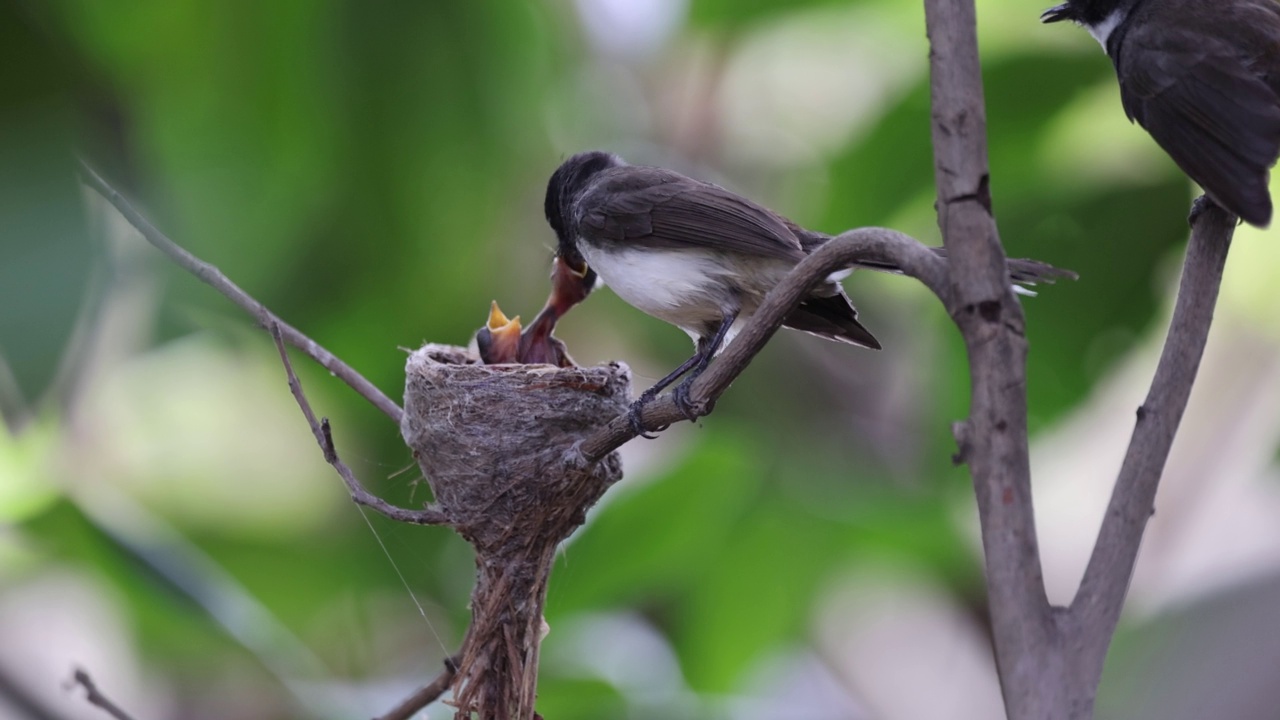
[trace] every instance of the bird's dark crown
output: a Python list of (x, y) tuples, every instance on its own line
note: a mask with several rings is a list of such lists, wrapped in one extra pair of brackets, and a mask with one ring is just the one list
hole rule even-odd
[(1068, 0), (1063, 4), (1049, 9), (1042, 14), (1042, 21), (1047, 23), (1065, 20), (1070, 20), (1088, 26), (1093, 26), (1103, 22), (1114, 10), (1130, 3), (1125, 0)]
[(567, 224), (572, 204), (587, 186), (592, 178), (600, 172), (624, 164), (620, 157), (601, 151), (588, 151), (576, 154), (565, 161), (554, 171), (548, 183), (544, 207), (547, 220), (556, 234), (562, 248), (567, 244), (572, 247), (575, 239), (568, 230)]

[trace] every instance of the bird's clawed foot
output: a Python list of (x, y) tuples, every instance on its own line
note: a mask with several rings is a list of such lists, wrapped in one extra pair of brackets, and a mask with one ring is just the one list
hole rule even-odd
[[(656, 394), (647, 389), (636, 401), (631, 404), (628, 413), (628, 417), (631, 428), (638, 436), (647, 439), (656, 439), (657, 435), (649, 434), (644, 427), (642, 419), (642, 413), (644, 406), (656, 397)], [(667, 425), (654, 429), (660, 431), (666, 429)]]
[[(705, 402), (691, 400), (690, 392), (695, 376), (679, 384), (671, 393), (672, 400), (676, 406), (687, 419), (692, 422), (709, 413), (711, 409), (711, 404)], [(647, 439), (654, 439), (658, 436), (646, 432), (642, 419), (643, 408), (657, 396), (651, 389), (643, 393), (629, 408), (628, 417), (631, 429), (640, 437)], [(667, 429), (669, 424), (653, 429), (658, 432)]]
[(709, 410), (704, 404), (695, 402), (690, 399), (690, 390), (694, 378), (690, 378), (679, 385), (672, 391), (672, 398), (676, 406), (690, 422), (695, 422), (700, 417), (707, 414)]
[(1189, 226), (1194, 228), (1200, 216), (1206, 211), (1215, 207), (1220, 207), (1217, 203), (1206, 194), (1202, 194), (1193, 201), (1187, 220)]

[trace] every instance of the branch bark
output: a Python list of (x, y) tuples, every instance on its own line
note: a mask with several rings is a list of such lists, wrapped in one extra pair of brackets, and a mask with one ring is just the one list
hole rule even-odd
[(976, 19), (973, 0), (926, 0), (926, 25), (930, 42), (932, 123), (939, 226), (951, 261), (949, 279), (955, 303), (947, 307), (964, 338), (970, 365), (971, 399), (969, 419), (955, 425), (959, 460), (969, 464), (978, 505), (996, 659), (1006, 708), (1011, 718), (1049, 718), (1067, 703), (1061, 681), (1063, 655), (1056, 651), (1061, 638), (1045, 593), (1032, 508), (1027, 430), (1026, 345), (1022, 307), (1005, 282), (1004, 256), (992, 210), (986, 143), (985, 108), (976, 34)]
[(349, 386), (398, 424), (402, 416), (402, 409), (398, 405), (359, 373), (319, 344), (278, 317), (224, 275), (217, 267), (202, 260), (175, 243), (155, 227), (151, 222), (86, 163), (81, 161), (80, 167), (83, 180), (113, 206), (151, 244), (163, 252), (177, 264), (216, 290), (251, 315), (265, 328), (277, 325), (286, 341), (306, 354)]
[(1207, 205), (1196, 218), (1188, 245), (1183, 272), (1168, 335), (1148, 395), (1138, 410), (1134, 431), (1089, 562), (1069, 613), (1071, 635), (1081, 639), (1077, 672), (1081, 682), (1095, 688), (1100, 680), (1105, 657), (1123, 606), (1147, 521), (1155, 512), (1154, 500), (1162, 473), (1192, 389), (1207, 340), (1230, 245), (1237, 219), (1215, 205)]
[(1032, 506), (1026, 418), (1026, 344), (1022, 308), (1007, 286), (1002, 248), (992, 210), (986, 149), (985, 116), (973, 0), (925, 0), (927, 30), (931, 45), (931, 95), (939, 223), (950, 258), (948, 308), (966, 343), (972, 388), (969, 419), (955, 425), (959, 460), (970, 465), (981, 526), (995, 656), (1006, 710), (1011, 720), (1091, 719), (1103, 663), (1121, 611), (1147, 519), (1152, 514), (1157, 486), (1190, 392), (1205, 345), (1235, 219), (1210, 203), (1195, 222), (1174, 315), (1156, 376), (1144, 402), (1092, 556), (1075, 599), (1069, 608), (1051, 608), (1045, 594)]

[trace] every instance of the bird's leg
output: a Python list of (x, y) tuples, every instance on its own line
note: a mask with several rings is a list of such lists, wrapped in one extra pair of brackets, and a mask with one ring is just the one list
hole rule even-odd
[(673, 382), (688, 373), (688, 377), (673, 392), (673, 400), (684, 415), (690, 420), (695, 420), (698, 416), (689, 399), (688, 395), (691, 384), (706, 368), (722, 344), (738, 314), (737, 310), (725, 314), (714, 336), (710, 338), (703, 336), (697, 342), (695, 354), (666, 376), (642, 393), (640, 397), (631, 405), (628, 415), (631, 427), (640, 436), (650, 440), (656, 437), (645, 432), (641, 418), (642, 408)]
[(1202, 194), (1194, 200), (1187, 219), (1189, 226), (1194, 227), (1200, 215), (1205, 211), (1213, 207), (1222, 207), (1206, 194)]
[(725, 314), (715, 335), (708, 340), (704, 337), (699, 339), (697, 352), (692, 360), (698, 360), (684, 381), (673, 390), (672, 397), (676, 405), (689, 421), (695, 421), (699, 415), (690, 400), (689, 395), (692, 383), (703, 373), (723, 344), (732, 326), (738, 315), (738, 311), (734, 310)]
[(677, 379), (696, 365), (701, 358), (696, 352), (694, 356), (683, 362), (680, 366), (646, 390), (639, 397), (630, 407), (628, 415), (631, 427), (639, 436), (648, 439), (653, 439), (657, 436), (645, 433), (641, 418), (641, 412), (645, 404), (651, 401), (664, 389)]

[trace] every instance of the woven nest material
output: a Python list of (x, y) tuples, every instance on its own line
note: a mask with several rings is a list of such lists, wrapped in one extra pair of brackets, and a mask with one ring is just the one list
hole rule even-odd
[(471, 352), (454, 346), (428, 344), (412, 354), (406, 368), (407, 380), (402, 435), (412, 448), (439, 505), (459, 531), (480, 548), (490, 549), (520, 525), (579, 494), (582, 483), (606, 487), (621, 478), (621, 467), (616, 455), (585, 470), (571, 463), (574, 445), (628, 408), (631, 378), (626, 366), (614, 363), (588, 368), (558, 368), (548, 365), (481, 365)]
[(626, 410), (630, 401), (630, 374), (625, 365), (614, 363), (588, 368), (541, 365), (482, 365), (474, 354), (460, 347), (428, 344), (412, 354), (408, 362), (402, 435), (413, 451), (439, 506), (454, 528), (476, 548), (477, 582), (471, 598), (473, 621), (462, 651), (453, 689), (458, 718), (532, 719), (546, 586), (557, 546), (585, 520), (585, 513), (623, 473), (616, 452), (596, 464), (584, 465), (575, 445)]

